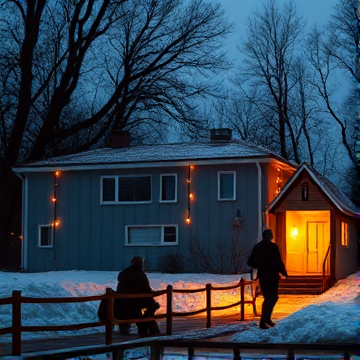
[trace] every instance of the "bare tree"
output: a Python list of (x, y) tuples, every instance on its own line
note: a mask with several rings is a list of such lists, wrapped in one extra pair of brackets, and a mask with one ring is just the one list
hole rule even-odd
[[(323, 101), (324, 107), (332, 120), (332, 127), (335, 128), (347, 158), (343, 160), (344, 164), (344, 168), (348, 168), (351, 163), (354, 170), (350, 169), (350, 172), (342, 174), (352, 186), (354, 183), (354, 178), (357, 178), (358, 186), (353, 187), (353, 200), (360, 203), (360, 192), (358, 188), (360, 184), (360, 164), (358, 161), (355, 147), (356, 139), (360, 137), (358, 134), (360, 122), (359, 114), (360, 98), (358, 85), (356, 86), (360, 81), (360, 50), (359, 46), (360, 30), (360, 17), (357, 10), (354, 6), (354, 2), (350, 0), (339, 0), (338, 4), (335, 6), (333, 15), (324, 32), (320, 32), (316, 30), (312, 31), (308, 45), (310, 62), (315, 70), (316, 74), (313, 84), (317, 89), (318, 93)], [(343, 82), (354, 83), (354, 89), (351, 94), (345, 102), (339, 105), (334, 99), (335, 92), (341, 85), (338, 81), (334, 83), (334, 74), (340, 75)]]
[(197, 101), (216, 94), (216, 85), (211, 75), (227, 67), (225, 56), (221, 51), (222, 39), (231, 29), (224, 19), (221, 7), (201, 0), (191, 0), (185, 4), (180, 0), (165, 1), (157, 0), (82, 0), (70, 1), (50, 0), (26, 1), (10, 0), (3, 4), (3, 10), (10, 16), (2, 18), (0, 25), (1, 37), (1, 51), (0, 70), (2, 77), (0, 111), (1, 165), (0, 178), (0, 238), (6, 229), (10, 232), (9, 221), (14, 204), (15, 194), (19, 194), (19, 184), (10, 168), (19, 161), (41, 158), (84, 150), (103, 143), (110, 129), (130, 129), (142, 136), (160, 126), (165, 126), (171, 121), (176, 122), (185, 128), (201, 126), (196, 120)]
[(249, 97), (258, 108), (262, 116), (261, 121), (271, 130), (276, 133), (277, 144), (279, 152), (284, 158), (293, 157), (296, 162), (300, 161), (296, 144), (296, 135), (294, 125), (290, 120), (289, 107), (289, 94), (295, 87), (297, 79), (291, 76), (295, 55), (295, 51), (305, 24), (301, 17), (296, 15), (296, 9), (293, 2), (284, 4), (283, 11), (279, 9), (274, 0), (269, 0), (261, 10), (257, 10), (247, 20), (247, 38), (239, 49), (245, 57), (244, 64), (241, 68), (241, 75), (243, 92), (247, 92), (246, 88), (256, 88), (256, 97)]

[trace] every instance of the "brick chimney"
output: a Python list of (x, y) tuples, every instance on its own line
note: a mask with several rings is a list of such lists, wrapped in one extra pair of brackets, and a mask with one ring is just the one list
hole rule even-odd
[(111, 148), (121, 148), (128, 147), (130, 144), (130, 135), (129, 131), (125, 130), (111, 130), (110, 133), (109, 140), (109, 144)]
[(211, 141), (230, 141), (232, 137), (232, 130), (228, 128), (221, 128), (219, 129), (211, 129), (211, 133), (210, 138)]

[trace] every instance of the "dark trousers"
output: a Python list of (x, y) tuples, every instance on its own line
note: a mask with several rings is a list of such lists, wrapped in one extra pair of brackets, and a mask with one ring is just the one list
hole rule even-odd
[[(157, 334), (160, 332), (156, 322), (154, 320), (150, 321), (149, 321), (137, 323), (138, 331), (139, 335)], [(150, 317), (154, 316), (155, 312), (160, 308), (160, 306), (158, 302), (151, 298), (147, 299), (144, 299), (141, 306), (145, 311), (143, 316), (146, 317)]]
[(271, 320), (272, 313), (275, 306), (278, 300), (278, 292), (279, 280), (277, 279), (259, 279), (260, 281), (260, 285), (264, 299), (262, 306), (262, 311), (261, 318), (260, 322), (265, 323)]

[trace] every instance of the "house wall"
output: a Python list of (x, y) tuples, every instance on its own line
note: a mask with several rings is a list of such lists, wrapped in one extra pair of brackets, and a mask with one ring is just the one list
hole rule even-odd
[[(336, 227), (335, 231), (336, 241), (335, 271), (335, 279), (337, 280), (345, 278), (357, 270), (357, 229), (357, 222), (354, 218), (346, 217), (340, 214), (337, 214), (336, 221)], [(341, 221), (348, 223), (349, 229), (349, 243), (348, 247), (342, 246), (341, 241)]]
[[(54, 204), (52, 200), (54, 189), (54, 180), (53, 173), (28, 173), (28, 225), (24, 240), (28, 242), (26, 258), (27, 271), (44, 271), (53, 270), (55, 266), (57, 270), (73, 270), (71, 269), (117, 271), (129, 265), (130, 259), (135, 255), (140, 255), (146, 259), (148, 271), (156, 271), (159, 257), (172, 251), (179, 251), (184, 257), (185, 272), (194, 270), (194, 264), (190, 261), (189, 242), (191, 236), (198, 239), (205, 248), (216, 249), (217, 244), (229, 245), (234, 235), (247, 242), (250, 250), (256, 241), (258, 232), (258, 222), (262, 215), (258, 213), (258, 172), (255, 164), (216, 165), (195, 166), (191, 173), (191, 192), (195, 195), (190, 207), (191, 225), (186, 224), (188, 204), (188, 166), (137, 169), (78, 171), (62, 171), (57, 179), (57, 217), (61, 224), (56, 228), (55, 243), (56, 254), (52, 248), (38, 248), (38, 225), (52, 224), (54, 217)], [(152, 175), (152, 202), (148, 204), (124, 204), (100, 205), (100, 177), (106, 175), (141, 175)], [(125, 225), (165, 225), (178, 223), (179, 239), (178, 245), (166, 246), (125, 246)], [(236, 171), (236, 201), (217, 201), (218, 179), (218, 171)], [(159, 203), (160, 189), (160, 177), (161, 173), (178, 173), (178, 185), (177, 202), (168, 204)], [(233, 221), (238, 209), (243, 219), (242, 228), (233, 230)]]
[[(329, 201), (325, 198), (323, 194), (319, 189), (317, 185), (311, 180), (309, 176), (304, 176), (290, 188), (286, 196), (276, 208), (275, 212), (280, 212), (288, 210), (331, 210), (332, 206)], [(308, 183), (308, 199), (303, 201), (302, 198), (302, 188), (304, 183)]]

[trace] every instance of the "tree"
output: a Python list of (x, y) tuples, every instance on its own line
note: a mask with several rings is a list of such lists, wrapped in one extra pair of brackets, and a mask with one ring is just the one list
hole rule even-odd
[(314, 74), (306, 59), (305, 52), (305, 22), (302, 17), (297, 15), (294, 2), (285, 3), (281, 9), (275, 0), (270, 0), (257, 10), (247, 19), (247, 34), (239, 48), (243, 58), (238, 77), (233, 81), (235, 88), (234, 92), (228, 97), (227, 104), (220, 108), (223, 115), (242, 139), (249, 140), (266, 147), (278, 153), (283, 157), (297, 162), (308, 161), (312, 166), (317, 166), (334, 151), (335, 146), (330, 151), (329, 146), (334, 142), (328, 141), (324, 130), (324, 117), (321, 113), (315, 86), (312, 81)]
[[(360, 31), (360, 22), (358, 13), (353, 1), (349, 0), (339, 0), (339, 2), (335, 7), (334, 12), (324, 32), (313, 31), (309, 43), (309, 47), (310, 61), (317, 74), (314, 84), (315, 85), (328, 113), (332, 118), (333, 128), (335, 126), (339, 135), (341, 144), (347, 156), (346, 167), (350, 163), (355, 171), (351, 170), (347, 180), (350, 184), (354, 185), (354, 179), (356, 178), (357, 185), (353, 186), (352, 198), (355, 202), (360, 203), (360, 193), (359, 189), (360, 181), (360, 164), (358, 161), (356, 153), (356, 141), (359, 137), (358, 131), (360, 123), (359, 113), (360, 97), (358, 85), (354, 85), (354, 89), (351, 95), (346, 102), (339, 107), (332, 99), (334, 94), (336, 85), (331, 80), (334, 73), (341, 74), (342, 80), (355, 84), (360, 84), (360, 55), (359, 45)], [(346, 177), (346, 173), (342, 176)]]
[(20, 193), (19, 182), (10, 169), (19, 161), (39, 159), (84, 150), (103, 143), (110, 129), (131, 129), (141, 137), (159, 125), (170, 125), (174, 121), (185, 127), (201, 126), (195, 119), (197, 100), (216, 95), (216, 83), (210, 78), (211, 74), (227, 67), (225, 56), (221, 51), (221, 39), (229, 33), (230, 27), (224, 20), (220, 6), (200, 0), (192, 0), (186, 3), (180, 0), (165, 1), (159, 0), (44, 0), (21, 2), (17, 0), (10, 0), (2, 5), (9, 16), (3, 18), (0, 27), (2, 38), (0, 70), (2, 78), (0, 113), (1, 118), (0, 227), (0, 238), (14, 229), (10, 221), (19, 211), (19, 200), (14, 197)]

